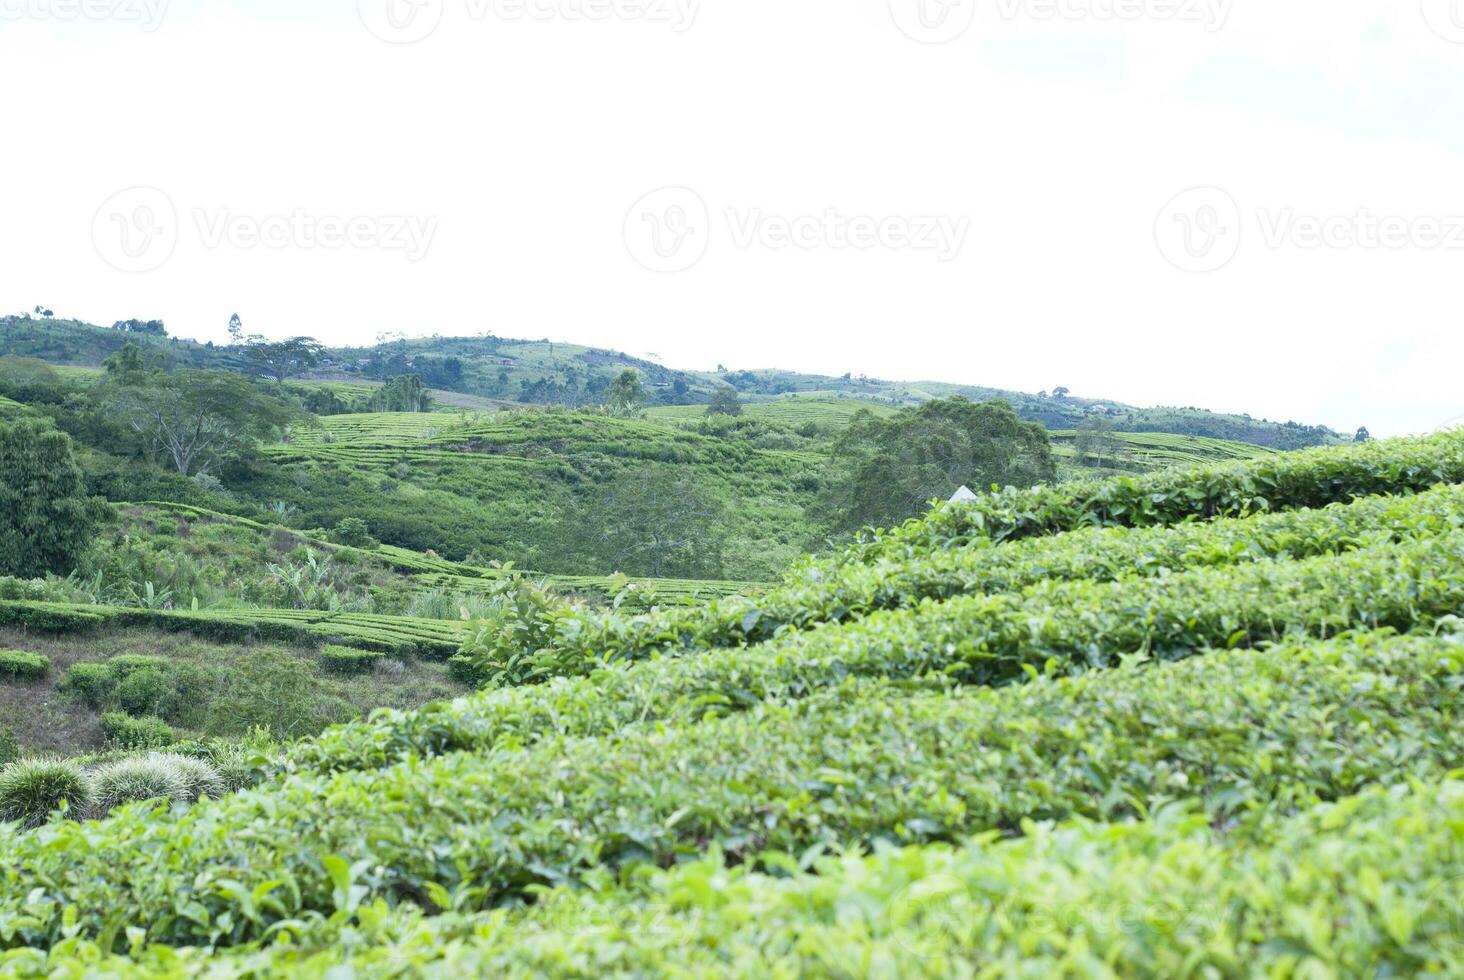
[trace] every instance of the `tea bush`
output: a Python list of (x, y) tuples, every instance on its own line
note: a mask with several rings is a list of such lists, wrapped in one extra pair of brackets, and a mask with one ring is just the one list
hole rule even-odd
[(50, 661), (46, 656), (29, 652), (10, 650), (0, 650), (0, 682), (29, 682), (45, 678), (50, 670)]
[(326, 645), (321, 652), (321, 665), (325, 670), (346, 675), (370, 673), (385, 657), (380, 651), (368, 651), (333, 645)]
[(767, 849), (797, 853), (814, 846), (945, 840), (1036, 819), (1146, 815), (1175, 798), (1189, 799), (1238, 839), (1263, 830), (1271, 818), (1369, 785), (1441, 778), (1464, 750), (1464, 733), (1456, 723), (1464, 649), (1454, 637), (1394, 637), (1372, 634), (1317, 645), (1299, 644), (952, 695), (901, 694), (889, 681), (852, 682), (820, 698), (686, 727), (628, 729), (621, 738), (547, 739), (528, 751), (513, 746), (326, 779), (297, 776), (193, 810), (163, 815), (123, 813), (97, 831), (58, 829), (52, 836), (4, 838), (15, 880), (51, 883), (44, 894), (0, 894), (0, 942), (44, 947), (59, 938), (68, 906), (81, 936), (96, 936), (109, 915), (121, 915), (157, 942), (234, 944), (261, 939), (277, 921), (329, 916), (344, 902), (417, 894), (439, 906), (474, 910), (526, 895), (534, 886), (582, 880), (603, 867), (663, 864), (695, 856), (711, 845), (751, 860)]
[(103, 735), (112, 746), (125, 750), (155, 749), (170, 745), (177, 739), (173, 729), (164, 721), (155, 717), (134, 717), (122, 712), (108, 712), (101, 716), (100, 723)]

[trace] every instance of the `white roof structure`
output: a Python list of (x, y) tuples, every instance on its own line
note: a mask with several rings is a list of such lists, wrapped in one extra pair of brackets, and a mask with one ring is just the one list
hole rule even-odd
[(974, 501), (978, 499), (976, 495), (969, 487), (962, 485), (950, 499), (950, 503), (961, 503)]

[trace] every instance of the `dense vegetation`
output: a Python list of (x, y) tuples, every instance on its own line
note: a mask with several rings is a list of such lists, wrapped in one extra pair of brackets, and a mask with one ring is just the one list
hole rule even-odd
[[(588, 975), (680, 969), (727, 975), (975, 975), (1115, 972), (1120, 975), (1448, 975), (1464, 965), (1464, 936), (1453, 916), (1464, 859), (1458, 767), (1464, 642), (1464, 436), (1444, 435), (986, 494), (794, 566), (782, 583), (754, 596), (580, 604), (511, 573), (479, 577), (500, 591), (474, 622), (436, 620), (454, 638), (412, 649), (420, 657), (452, 655), (451, 674), (485, 690), (424, 708), (390, 709), (278, 748), (263, 744), (236, 793), (171, 757), (128, 755), (99, 764), (15, 763), (0, 780), (0, 801), (19, 822), (0, 828), (0, 941), (16, 970), (239, 976), (266, 973)], [(371, 678), (391, 639), (432, 621), (304, 610), (119, 608), (15, 599), (2, 605), (13, 619), (70, 636), (83, 616), (202, 630), (339, 631), (320, 654), (323, 678)], [(368, 590), (420, 574), (472, 582), (476, 566), (367, 545), (334, 549), (365, 557)], [(104, 709), (163, 711), (136, 677), (164, 665), (102, 662), (91, 678)], [(415, 440), (489, 454), (496, 445), (534, 445), (533, 433), (468, 420)], [(259, 543), (266, 529), (185, 509), (141, 509), (157, 533), (169, 514)], [(549, 430), (567, 442), (581, 433), (573, 415)], [(630, 422), (624, 452), (635, 458), (639, 424)]]
[[(1194, 413), (1158, 413), (1155, 432), (1124, 406), (1082, 402), (1060, 387), (1038, 397), (760, 372), (681, 373), (607, 352), (487, 338), (393, 342), (360, 352), (247, 336), (237, 317), (227, 347), (175, 342), (157, 320), (120, 320), (110, 331), (48, 320), (3, 322), (0, 367), (0, 538), (0, 879), (0, 975), (222, 976), (999, 975), (1233, 976), (1452, 975), (1464, 969), (1464, 931), (1454, 916), (1463, 879), (1464, 433), (1276, 453), (1272, 448), (1339, 441), (1330, 432)], [(975, 500), (926, 507), (966, 483)]]

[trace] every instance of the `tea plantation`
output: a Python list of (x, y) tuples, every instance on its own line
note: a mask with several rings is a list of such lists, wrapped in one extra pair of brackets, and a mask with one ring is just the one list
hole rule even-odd
[[(1464, 974), (1464, 617), (1464, 432), (1439, 436), (1228, 459), (1168, 470), (992, 492), (795, 564), (778, 584), (736, 595), (714, 583), (673, 599), (618, 580), (593, 604), (531, 579), (399, 549), (370, 551), (366, 569), (456, 591), (498, 581), (493, 603), (464, 620), (325, 609), (146, 609), (15, 599), (0, 604), (0, 620), (41, 633), (127, 628), (323, 644), (324, 668), (341, 677), (377, 669), (383, 655), (446, 661), (454, 681), (477, 691), (416, 709), (388, 708), (306, 739), (260, 746), (246, 763), (198, 748), (82, 766), (31, 758), (0, 773), (0, 976), (258, 976), (1233, 977), (1456, 976)], [(452, 416), (401, 431), (402, 447), (384, 447), (379, 422), (267, 451), (340, 467), (541, 465), (605, 423), (621, 426), (621, 459), (675, 451), (736, 479), (797, 458), (722, 447), (690, 431), (668, 441), (663, 423), (553, 418), (533, 431), (518, 418)], [(222, 516), (173, 508), (147, 512), (238, 528)]]

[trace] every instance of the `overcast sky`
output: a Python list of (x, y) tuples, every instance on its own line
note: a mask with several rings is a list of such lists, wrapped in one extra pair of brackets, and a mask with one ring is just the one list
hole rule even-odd
[(1144, 404), (1190, 404), (1395, 435), (1464, 421), (1464, 329), (1464, 0), (335, 0), (1, 0), (0, 312), (42, 305), (88, 321), (162, 317), (172, 333), (219, 341), (236, 310), (250, 332), (360, 344), (387, 332), (547, 337), (654, 355), (676, 368), (766, 367), (1044, 389)]

